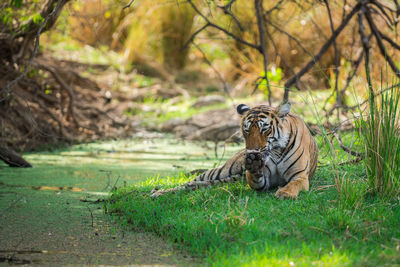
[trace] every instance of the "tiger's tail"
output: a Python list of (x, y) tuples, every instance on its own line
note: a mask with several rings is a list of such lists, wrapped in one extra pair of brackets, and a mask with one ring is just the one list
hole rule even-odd
[(226, 183), (233, 183), (241, 180), (244, 170), (244, 165), (245, 151), (243, 150), (236, 154), (231, 158), (222, 166), (212, 169), (206, 171), (198, 176), (193, 180), (182, 185), (173, 188), (167, 189), (159, 189), (161, 190), (153, 189), (150, 196), (156, 198), (162, 195), (170, 193), (174, 193), (183, 190), (195, 190), (201, 187), (206, 187), (219, 184)]
[(207, 187), (220, 184), (227, 183), (233, 183), (238, 181), (241, 180), (241, 175), (237, 175), (225, 178), (224, 178), (217, 180), (213, 180), (199, 181), (195, 179), (187, 183), (173, 188), (167, 189), (159, 189), (161, 190), (153, 189), (150, 194), (151, 198), (156, 198), (162, 195), (168, 194), (169, 193), (173, 193), (184, 190), (189, 190), (193, 191), (202, 187)]

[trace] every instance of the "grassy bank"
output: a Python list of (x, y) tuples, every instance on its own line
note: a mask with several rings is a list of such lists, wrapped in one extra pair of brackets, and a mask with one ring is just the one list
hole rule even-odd
[[(341, 199), (335, 187), (334, 177), (330, 165), (319, 167), (311, 184), (311, 191), (300, 194), (297, 201), (284, 201), (275, 199), (272, 193), (258, 193), (251, 191), (247, 185), (243, 184), (226, 185), (214, 188), (163, 196), (158, 199), (149, 199), (149, 193), (155, 186), (170, 187), (192, 179), (183, 175), (163, 178), (151, 178), (134, 186), (117, 189), (112, 194), (106, 206), (108, 211), (118, 217), (122, 224), (130, 225), (135, 229), (142, 229), (156, 233), (195, 255), (203, 257), (209, 265), (222, 266), (308, 266), (312, 265), (321, 266), (392, 266), (400, 263), (400, 200), (385, 202), (368, 195), (347, 194)], [(341, 166), (339, 170), (339, 176), (347, 175), (347, 183), (342, 185), (342, 190), (363, 191), (361, 180), (365, 179), (365, 170), (362, 164)], [(323, 162), (326, 151), (322, 149), (320, 158)]]

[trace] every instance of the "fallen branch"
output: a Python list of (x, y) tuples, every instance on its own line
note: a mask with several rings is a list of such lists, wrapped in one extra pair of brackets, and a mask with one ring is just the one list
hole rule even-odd
[(337, 140), (340, 146), (345, 152), (351, 154), (349, 155), (355, 156), (361, 159), (363, 158), (363, 155), (361, 153), (354, 151), (351, 149), (345, 146), (342, 141), (338, 134), (335, 132), (332, 133), (332, 134)]
[(0, 160), (4, 161), (5, 163), (11, 167), (23, 167), (25, 168), (32, 167), (32, 165), (21, 157), (20, 155), (13, 150), (5, 147), (1, 147), (0, 150)]
[(344, 166), (342, 165), (352, 164), (356, 164), (360, 162), (363, 158), (361, 157), (357, 157), (357, 158), (349, 160), (344, 162), (341, 162), (337, 165)]
[[(357, 158), (349, 160), (343, 162), (337, 163), (337, 165), (342, 166), (349, 164), (351, 165), (352, 164), (356, 164), (360, 162), (360, 161), (364, 159), (363, 158), (357, 157)], [(326, 163), (328, 164), (319, 164), (318, 167), (322, 167), (331, 166), (331, 163)]]

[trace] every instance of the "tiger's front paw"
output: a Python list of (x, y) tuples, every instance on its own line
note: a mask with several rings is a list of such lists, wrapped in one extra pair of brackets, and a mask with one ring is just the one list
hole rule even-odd
[(279, 199), (289, 199), (296, 200), (298, 195), (299, 194), (291, 191), (286, 188), (281, 188), (275, 193), (275, 197)]
[(248, 171), (252, 174), (258, 176), (262, 175), (265, 164), (264, 158), (262, 154), (258, 152), (254, 152), (252, 153), (248, 153), (246, 154), (245, 165), (246, 170)]

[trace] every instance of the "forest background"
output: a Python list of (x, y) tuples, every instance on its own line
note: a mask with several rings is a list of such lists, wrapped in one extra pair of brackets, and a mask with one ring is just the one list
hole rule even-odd
[[(329, 265), (392, 266), (400, 263), (400, 138), (399, 134), (400, 68), (399, 38), (400, 5), (397, 0), (306, 0), (247, 1), (243, 0), (159, 0), (155, 1), (89, 0), (0, 0), (0, 159), (10, 166), (35, 168), (18, 169), (0, 165), (0, 262), (25, 263), (62, 262), (66, 264), (182, 264), (199, 262), (217, 266), (248, 265), (292, 266)], [(296, 201), (275, 199), (272, 192), (258, 194), (244, 184), (229, 184), (163, 196), (157, 199), (150, 198), (152, 189), (174, 187), (190, 181), (198, 173), (221, 164), (244, 146), (235, 107), (239, 104), (277, 106), (288, 101), (292, 104), (292, 111), (307, 123), (319, 146), (319, 164), (309, 192), (302, 192)], [(114, 229), (125, 230), (135, 237), (115, 236)], [(124, 226), (109, 229), (110, 217)], [(173, 245), (172, 253), (159, 251), (165, 244)], [(146, 238), (137, 234), (144, 229)], [(144, 253), (136, 253), (142, 244)], [(149, 232), (162, 238), (157, 240)]]
[[(399, 10), (398, 1), (166, 1), (135, 1), (129, 5), (122, 1), (15, 1), (4, 1), (1, 5), (1, 77), (2, 117), (1, 146), (21, 150), (31, 149), (47, 143), (90, 140), (106, 137), (120, 137), (140, 127), (159, 129), (161, 123), (173, 117), (188, 118), (194, 111), (186, 108), (200, 96), (211, 94), (223, 96), (233, 106), (243, 100), (252, 103), (268, 103), (276, 106), (290, 100), (309, 122), (315, 122), (311, 115), (301, 111), (302, 99), (309, 92), (317, 92), (317, 110), (323, 112), (323, 124), (331, 127), (355, 113), (359, 103), (366, 104), (369, 89), (375, 90), (374, 94), (380, 94), (380, 86), (399, 74), (399, 38), (397, 32)], [(39, 47), (34, 46), (39, 34), (41, 38)]]

